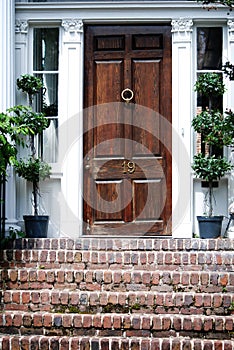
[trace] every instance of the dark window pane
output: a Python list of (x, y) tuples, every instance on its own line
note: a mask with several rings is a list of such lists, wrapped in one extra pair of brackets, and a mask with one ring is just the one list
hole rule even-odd
[(35, 101), (36, 105), (36, 109), (38, 112), (42, 112), (46, 114), (45, 115), (49, 117), (58, 115), (58, 74), (36, 74), (36, 76), (41, 78), (43, 82), (43, 89), (37, 94), (36, 95)]
[(45, 70), (50, 71), (58, 70), (58, 48), (59, 28), (35, 28), (34, 31), (34, 41), (33, 64), (33, 69), (37, 71)]
[(207, 70), (211, 69), (216, 70), (221, 69), (222, 65), (222, 27), (215, 28), (217, 27), (211, 27), (207, 28), (205, 27), (197, 28), (197, 70)]

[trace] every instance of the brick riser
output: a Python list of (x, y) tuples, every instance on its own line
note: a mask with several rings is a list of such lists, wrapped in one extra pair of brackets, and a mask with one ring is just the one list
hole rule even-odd
[(43, 349), (64, 350), (145, 349), (168, 350), (234, 350), (234, 318), (230, 308), (234, 302), (234, 241), (226, 239), (208, 240), (190, 239), (186, 240), (160, 239), (84, 239), (75, 241), (68, 239), (27, 239), (19, 240), (0, 253), (0, 285), (2, 290), (0, 294), (0, 334), (0, 349), (5, 350), (39, 350)]

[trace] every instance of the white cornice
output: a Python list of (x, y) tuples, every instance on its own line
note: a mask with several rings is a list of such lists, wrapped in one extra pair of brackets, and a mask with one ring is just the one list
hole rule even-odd
[(58, 2), (44, 3), (16, 3), (16, 16), (27, 19), (31, 22), (44, 20), (46, 22), (49, 20), (60, 20), (73, 17), (80, 18), (85, 22), (93, 21), (94, 22), (111, 22), (116, 21), (125, 23), (130, 22), (146, 22), (153, 21), (163, 22), (168, 21), (169, 23), (173, 20), (181, 17), (209, 21), (211, 20), (224, 21), (228, 19), (232, 19), (230, 15), (227, 15), (227, 8), (220, 6), (216, 11), (208, 11), (195, 1), (111, 1), (84, 1), (80, 2), (68, 2), (64, 3)]

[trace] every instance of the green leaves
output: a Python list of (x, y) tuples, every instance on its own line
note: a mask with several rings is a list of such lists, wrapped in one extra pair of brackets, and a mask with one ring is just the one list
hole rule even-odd
[(29, 95), (33, 95), (39, 92), (39, 91), (43, 86), (42, 80), (32, 75), (26, 74), (22, 75), (17, 80), (17, 86), (19, 90), (21, 90)]
[(225, 86), (223, 83), (222, 79), (222, 75), (215, 73), (203, 73), (201, 74), (200, 74), (195, 84), (195, 91), (199, 92), (200, 93), (204, 96), (216, 96), (223, 95), (225, 91)]
[(44, 179), (49, 178), (51, 171), (51, 167), (46, 163), (37, 158), (30, 157), (30, 158), (26, 160), (20, 159), (21, 160), (15, 162), (15, 168), (18, 175), (23, 178), (33, 183), (37, 183), (41, 180), (46, 180)]
[(49, 123), (49, 121), (45, 116), (43, 113), (38, 113), (33, 111), (31, 107), (20, 105), (8, 109), (8, 112), (13, 114), (14, 115), (14, 119), (16, 123), (24, 127), (22, 131), (24, 134), (35, 135), (39, 134), (48, 127)]
[(196, 177), (202, 179), (202, 180), (210, 182), (218, 180), (226, 174), (227, 172), (232, 170), (233, 168), (232, 164), (225, 158), (212, 156), (206, 156), (202, 154), (199, 154), (194, 156), (194, 161), (192, 167), (195, 173)]
[(234, 134), (234, 115), (232, 111), (226, 111), (224, 115), (218, 111), (210, 110), (212, 111), (203, 111), (199, 114), (194, 117), (192, 121), (192, 125), (195, 131), (202, 134), (204, 142), (210, 145), (214, 145), (217, 147), (221, 148), (224, 146), (229, 146), (233, 144)]

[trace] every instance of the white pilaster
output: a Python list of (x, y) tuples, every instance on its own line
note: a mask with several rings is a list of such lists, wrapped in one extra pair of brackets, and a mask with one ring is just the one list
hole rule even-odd
[(60, 201), (61, 223), (61, 234), (71, 236), (75, 238), (82, 234), (82, 191), (83, 187), (82, 174), (83, 152), (83, 124), (82, 119), (83, 97), (83, 23), (80, 19), (64, 19), (62, 22), (62, 41), (60, 65), (59, 100), (59, 162), (61, 169), (62, 176), (61, 181), (61, 196)]
[[(0, 112), (5, 112), (7, 108), (13, 106), (14, 102), (14, 93), (15, 89), (14, 78), (14, 22), (15, 14), (14, 10), (15, 0), (2, 0), (0, 3), (0, 9), (1, 25), (0, 36), (1, 40), (0, 61), (0, 82), (1, 86), (0, 103)], [(16, 216), (16, 203), (15, 182), (15, 178), (13, 169), (9, 167), (7, 172), (8, 176), (8, 180), (6, 184), (6, 230), (11, 226), (16, 228), (18, 227), (14, 225), (17, 223)]]
[[(232, 65), (233, 63), (234, 65), (234, 20), (232, 19), (227, 21), (228, 37), (228, 59)], [(228, 108), (230, 108), (234, 113), (234, 81), (228, 81)], [(228, 197), (229, 201), (228, 206), (230, 206), (234, 201), (234, 172), (232, 172), (232, 176), (229, 177), (228, 186)], [(229, 152), (228, 157), (229, 155), (229, 159), (231, 159), (233, 164), (234, 164), (234, 152)], [(233, 234), (234, 230), (233, 225), (231, 229), (232, 233), (232, 236), (228, 235), (233, 238)]]
[[(28, 68), (28, 21), (24, 19), (18, 18), (15, 22), (15, 69), (14, 90), (16, 98), (16, 104), (27, 104), (27, 98), (26, 94), (19, 91), (16, 87), (16, 79), (20, 77), (21, 74), (29, 73)], [(28, 206), (29, 200), (26, 198), (29, 198), (29, 190), (27, 187), (27, 182), (20, 178), (17, 179), (16, 194), (17, 199), (16, 206), (16, 215), (18, 220), (22, 220), (22, 215), (28, 212)]]
[(172, 19), (172, 126), (173, 130), (172, 141), (172, 155), (173, 159), (172, 170), (172, 187), (173, 191), (172, 198), (172, 216), (173, 238), (187, 238), (192, 237), (192, 207), (191, 209), (192, 197), (191, 167), (190, 163), (191, 145), (191, 125), (192, 103), (192, 97), (191, 93), (192, 89), (192, 39), (193, 23), (191, 19)]

